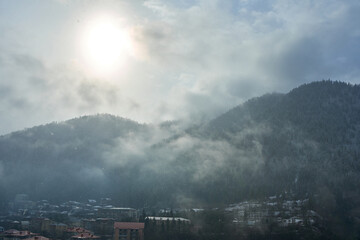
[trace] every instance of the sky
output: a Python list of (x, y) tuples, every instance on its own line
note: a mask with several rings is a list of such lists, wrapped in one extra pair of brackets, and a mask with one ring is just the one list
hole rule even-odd
[(327, 79), (337, 80), (356, 84), (360, 83), (360, 2), (356, 0), (302, 0), (145, 0), (71, 0), (0, 0), (0, 135), (54, 121), (62, 121), (80, 116), (101, 113), (109, 113), (144, 123), (158, 123), (164, 121), (178, 121), (190, 124), (209, 120), (219, 115), (251, 98), (274, 92), (286, 93), (293, 88), (305, 83)]

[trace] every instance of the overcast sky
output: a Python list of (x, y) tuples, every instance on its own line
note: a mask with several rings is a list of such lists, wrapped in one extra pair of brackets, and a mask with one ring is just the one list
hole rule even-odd
[[(168, 120), (197, 121), (210, 119), (245, 101), (250, 98), (271, 92), (285, 92), (304, 83), (326, 79), (337, 80), (359, 84), (360, 60), (360, 1), (310, 0), (150, 0), (105, 0), (101, 1), (87, 0), (0, 0), (0, 134), (54, 121), (60, 121), (79, 116), (98, 113), (110, 113), (142, 122), (158, 122)], [(87, 34), (104, 16), (126, 36), (127, 42), (118, 42), (122, 50), (109, 71), (99, 71), (99, 64), (107, 63), (107, 56), (97, 55), (99, 62), (91, 62), (85, 46), (89, 41)], [(118, 49), (110, 44), (112, 49)]]

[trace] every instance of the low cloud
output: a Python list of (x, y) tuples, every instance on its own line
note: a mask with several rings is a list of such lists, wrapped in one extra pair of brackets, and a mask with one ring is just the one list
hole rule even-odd
[(167, 193), (165, 199), (172, 198), (178, 206), (201, 205), (205, 199), (201, 199), (208, 193), (196, 194), (196, 188), (200, 186), (219, 184), (227, 175), (228, 187), (238, 179), (246, 182), (247, 176), (255, 174), (263, 169), (265, 162), (262, 151), (261, 137), (271, 131), (266, 126), (250, 127), (236, 133), (231, 134), (226, 138), (231, 138), (231, 142), (223, 138), (213, 139), (195, 134), (187, 133), (180, 130), (175, 134), (167, 128), (151, 126), (148, 130), (120, 137), (111, 145), (101, 150), (103, 154), (101, 158), (105, 163), (107, 169), (114, 169), (126, 177), (128, 172), (132, 178), (136, 176), (136, 180), (124, 179), (123, 188), (128, 189), (126, 181), (136, 181), (138, 185), (146, 187), (155, 185), (162, 190), (161, 194)]
[(2, 180), (4, 176), (4, 168), (2, 163), (0, 161), (0, 179)]

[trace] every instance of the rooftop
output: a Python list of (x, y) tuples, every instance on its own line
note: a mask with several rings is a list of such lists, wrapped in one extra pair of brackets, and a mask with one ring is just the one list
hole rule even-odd
[(87, 232), (83, 233), (70, 237), (73, 239), (99, 239), (100, 237)]
[(67, 228), (66, 232), (77, 233), (90, 233), (90, 231), (83, 228), (77, 227), (69, 227), (71, 228)]
[(2, 233), (6, 236), (13, 236), (20, 237), (31, 236), (36, 235), (36, 234), (29, 231), (19, 231), (15, 229), (12, 229), (8, 230)]
[(43, 236), (32, 236), (34, 237), (23, 239), (26, 240), (48, 240), (50, 239)]
[(167, 220), (171, 221), (175, 220), (173, 221), (181, 221), (190, 222), (190, 220), (188, 219), (183, 218), (179, 217), (154, 217), (150, 216), (145, 218), (148, 219), (158, 221), (167, 221)]
[(144, 229), (144, 223), (132, 222), (115, 222), (114, 224), (114, 228), (117, 229)]

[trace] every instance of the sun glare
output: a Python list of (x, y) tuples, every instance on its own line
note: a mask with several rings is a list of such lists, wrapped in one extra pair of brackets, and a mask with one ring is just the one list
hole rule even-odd
[(127, 57), (130, 55), (131, 49), (131, 43), (130, 38), (125, 28), (121, 26), (113, 19), (109, 17), (101, 17), (103, 18), (98, 18), (88, 24), (82, 42), (84, 56), (87, 64), (90, 68), (90, 70), (102, 74), (108, 74), (118, 70), (123, 67)]

